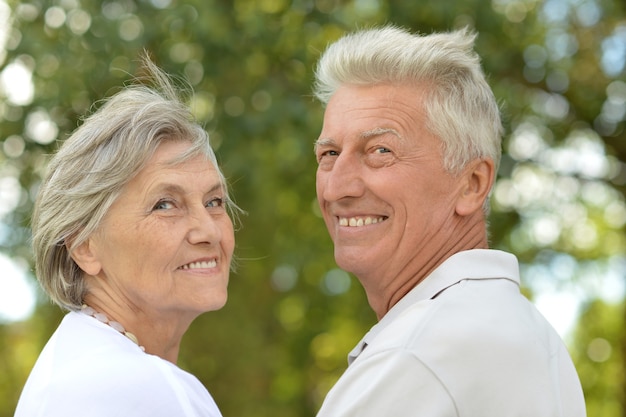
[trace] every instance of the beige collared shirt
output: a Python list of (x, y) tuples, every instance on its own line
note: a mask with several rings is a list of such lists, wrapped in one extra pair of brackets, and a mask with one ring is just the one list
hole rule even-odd
[(577, 374), (563, 342), (548, 322), (520, 292), (517, 259), (511, 254), (494, 250), (470, 250), (453, 255), (395, 305), (364, 337), (350, 354), (348, 368), (326, 397), (318, 417), (376, 416), (463, 417), (581, 417), (586, 415), (583, 394)]

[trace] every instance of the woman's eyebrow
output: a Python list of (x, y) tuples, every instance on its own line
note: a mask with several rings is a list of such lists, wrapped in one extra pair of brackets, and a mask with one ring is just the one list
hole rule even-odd
[[(171, 183), (167, 182), (163, 182), (158, 184), (152, 188), (151, 193), (160, 193), (164, 192), (174, 194), (184, 194), (187, 192), (185, 188), (179, 184)], [(219, 191), (223, 190), (223, 185), (220, 181), (216, 181), (204, 194), (210, 194)]]

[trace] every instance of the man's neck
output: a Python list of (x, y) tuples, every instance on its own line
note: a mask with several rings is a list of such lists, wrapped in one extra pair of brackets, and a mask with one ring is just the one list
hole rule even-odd
[(392, 279), (388, 283), (386, 287), (382, 287), (370, 281), (360, 280), (366, 291), (369, 303), (379, 320), (401, 299), (416, 286), (428, 277), (431, 273), (451, 256), (462, 251), (474, 249), (487, 249), (488, 245), (485, 221), (476, 221), (471, 223), (471, 227), (466, 227), (454, 234), (449, 239), (443, 239), (440, 245), (425, 257), (423, 253), (416, 253), (414, 258)]

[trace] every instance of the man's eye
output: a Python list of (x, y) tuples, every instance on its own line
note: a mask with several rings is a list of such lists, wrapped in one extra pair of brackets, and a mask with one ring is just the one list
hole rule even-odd
[(375, 149), (375, 153), (389, 153), (392, 151), (388, 148), (383, 147), (379, 147)]
[(327, 150), (325, 151), (319, 152), (317, 156), (317, 160), (320, 161), (322, 158), (330, 156), (331, 157), (335, 157), (339, 155), (339, 152), (338, 152), (334, 150)]

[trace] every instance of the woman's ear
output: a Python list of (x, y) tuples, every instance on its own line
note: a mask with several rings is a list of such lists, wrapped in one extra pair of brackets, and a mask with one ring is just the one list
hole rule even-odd
[(481, 159), (473, 162), (468, 165), (461, 175), (464, 183), (456, 206), (456, 213), (461, 216), (471, 215), (478, 210), (482, 211), (483, 205), (488, 196), (494, 182), (495, 174), (494, 162), (490, 159)]
[(102, 268), (96, 252), (94, 249), (92, 239), (89, 238), (77, 246), (72, 250), (70, 250), (71, 244), (66, 244), (68, 251), (70, 251), (70, 255), (74, 261), (86, 274), (94, 276), (98, 275)]

